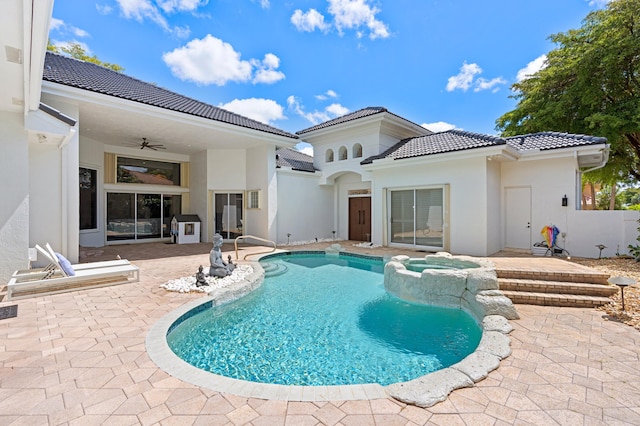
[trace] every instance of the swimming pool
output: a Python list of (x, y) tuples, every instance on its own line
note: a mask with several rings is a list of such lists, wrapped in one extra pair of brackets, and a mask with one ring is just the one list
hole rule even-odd
[(477, 323), (462, 310), (431, 307), (407, 303), (386, 293), (383, 286), (383, 264), (381, 260), (348, 255), (333, 256), (316, 253), (274, 255), (261, 261), (270, 270), (269, 264), (278, 265), (276, 269), (286, 269), (287, 273), (266, 278), (262, 286), (247, 296), (226, 305), (200, 310), (184, 316), (172, 326), (167, 336), (168, 345), (181, 358), (196, 367), (219, 375), (252, 382), (310, 386), (376, 383), (383, 385), (409, 380), (448, 366), (463, 359), (477, 347), (482, 332)]

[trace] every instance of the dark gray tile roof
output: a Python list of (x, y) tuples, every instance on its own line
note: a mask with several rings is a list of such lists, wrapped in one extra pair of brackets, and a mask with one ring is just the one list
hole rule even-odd
[(298, 136), (257, 121), (179, 94), (94, 64), (47, 52), (45, 60), (43, 80), (128, 100), (186, 114), (286, 137), (298, 139)]
[(39, 109), (44, 112), (70, 126), (75, 126), (76, 120), (62, 113), (58, 110), (51, 107), (43, 103), (39, 103)]
[(377, 159), (386, 158), (401, 159), (457, 151), (489, 146), (502, 145), (506, 143), (504, 139), (496, 137), (474, 133), (458, 130), (450, 130), (443, 132), (430, 134), (414, 138), (404, 139), (384, 152), (378, 155), (370, 157), (362, 161), (361, 164), (369, 164)]
[(364, 159), (360, 164), (370, 164), (375, 160), (385, 158), (402, 159), (485, 147), (507, 144), (522, 153), (533, 150), (547, 150), (606, 143), (607, 138), (554, 132), (544, 132), (504, 138), (468, 132), (460, 130), (450, 130), (448, 131), (402, 140), (381, 154)]
[(297, 132), (296, 134), (300, 135), (321, 129), (366, 117), (382, 113), (387, 113), (395, 116), (411, 124), (418, 125), (404, 118), (392, 113), (383, 107), (367, 107), (337, 118), (330, 120)]
[(554, 132), (542, 132), (505, 138), (508, 144), (519, 151), (538, 150), (546, 150), (595, 144), (603, 144), (607, 142), (607, 138), (578, 134), (574, 134)]
[(316, 170), (313, 165), (313, 157), (291, 148), (281, 148), (276, 150), (276, 163), (277, 167), (289, 167), (295, 170), (310, 172), (315, 172)]

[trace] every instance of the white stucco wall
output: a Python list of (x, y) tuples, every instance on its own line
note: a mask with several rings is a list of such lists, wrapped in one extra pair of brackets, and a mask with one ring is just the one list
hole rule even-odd
[(207, 151), (207, 159), (208, 163), (207, 172), (207, 180), (209, 189), (219, 191), (233, 192), (235, 190), (242, 190), (246, 188), (246, 181), (247, 177), (246, 170), (247, 165), (246, 152), (244, 149), (211, 149)]
[(488, 254), (496, 253), (502, 249), (502, 243), (503, 239), (502, 235), (503, 231), (502, 227), (503, 213), (501, 198), (501, 167), (499, 162), (487, 160), (487, 251)]
[(613, 257), (618, 253), (622, 255), (628, 254), (628, 245), (638, 245), (638, 233), (637, 229), (639, 225), (637, 221), (640, 216), (640, 212), (620, 210), (616, 211), (602, 211), (580, 210), (570, 212), (566, 240), (558, 245), (565, 247), (572, 256), (596, 258), (599, 256), (599, 249), (595, 246), (603, 243), (606, 247), (602, 252), (602, 257)]
[(2, 200), (0, 204), (0, 283), (6, 283), (14, 271), (18, 269), (25, 269), (28, 265), (30, 196), (29, 191), (29, 169), (27, 135), (23, 125), (24, 116), (20, 113), (12, 113), (0, 112), (0, 147), (2, 151), (0, 158), (0, 182), (8, 185), (9, 190), (3, 191)]
[(280, 169), (277, 173), (278, 188), (277, 237), (277, 244), (287, 243), (287, 234), (291, 233), (290, 242), (301, 241), (311, 241), (315, 238), (332, 238), (334, 227), (334, 188), (329, 186), (322, 186), (318, 184), (319, 178), (316, 174), (296, 171), (284, 170)]
[[(544, 226), (555, 225), (563, 232), (567, 232), (567, 239), (572, 238), (569, 228), (570, 213), (575, 211), (576, 161), (572, 156), (563, 158), (550, 158), (528, 161), (508, 162), (502, 163), (502, 182), (503, 192), (505, 187), (531, 186), (531, 233), (532, 243), (544, 241), (540, 232)], [(562, 198), (566, 194), (568, 198), (568, 207), (562, 207)], [(510, 214), (506, 210), (504, 214)]]
[(104, 172), (104, 145), (94, 140), (84, 137), (80, 134), (79, 143), (80, 167), (85, 167), (97, 170), (97, 228), (94, 230), (80, 230), (79, 238), (80, 246), (85, 247), (102, 247), (105, 243), (105, 225), (106, 221), (105, 214)]
[(487, 234), (488, 212), (487, 204), (489, 197), (487, 193), (486, 161), (484, 157), (418, 164), (411, 160), (397, 160), (392, 168), (373, 170), (374, 179), (373, 186), (374, 197), (372, 234), (372, 241), (377, 244), (387, 243), (387, 236), (382, 234), (384, 229), (387, 233), (387, 226), (383, 226), (383, 220), (388, 221), (384, 197), (385, 190), (418, 188), (433, 185), (449, 185), (449, 248), (444, 247), (453, 253), (483, 256), (490, 254)]
[(275, 147), (271, 146), (263, 146), (259, 147), (254, 147), (248, 150), (246, 156), (246, 190), (260, 190), (260, 209), (245, 209), (246, 223), (245, 234), (267, 239), (275, 241), (277, 237), (276, 232), (277, 227), (276, 222), (278, 195), (278, 185), (275, 164)]
[(200, 232), (200, 242), (212, 242), (212, 238), (214, 230), (212, 197), (209, 196), (207, 176), (208, 174), (207, 154), (205, 150), (190, 156), (189, 162), (190, 164), (190, 204), (187, 209), (183, 208), (183, 213), (193, 214), (197, 214), (201, 221)]

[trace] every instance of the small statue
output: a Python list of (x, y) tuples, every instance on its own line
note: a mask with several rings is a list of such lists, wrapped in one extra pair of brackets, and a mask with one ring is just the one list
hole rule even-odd
[(216, 233), (213, 237), (213, 247), (210, 253), (210, 263), (209, 276), (221, 277), (225, 277), (231, 274), (234, 269), (236, 265), (231, 262), (231, 256), (228, 257), (229, 262), (224, 262), (220, 248), (222, 245), (223, 240), (221, 235)]
[(203, 271), (203, 267), (201, 264), (198, 269), (198, 271), (195, 275), (196, 281), (196, 285), (197, 287), (206, 286), (209, 284), (206, 280), (206, 276)]

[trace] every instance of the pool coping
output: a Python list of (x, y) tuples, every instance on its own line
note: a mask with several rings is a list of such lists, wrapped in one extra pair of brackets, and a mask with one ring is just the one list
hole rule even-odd
[[(224, 288), (215, 290), (201, 298), (193, 300), (165, 315), (150, 327), (145, 340), (146, 351), (152, 361), (161, 369), (175, 378), (194, 385), (215, 391), (233, 394), (239, 396), (275, 400), (317, 402), (382, 399), (391, 397), (404, 402), (424, 407), (429, 407), (445, 400), (453, 390), (463, 387), (469, 387), (487, 377), (488, 373), (498, 368), (500, 360), (511, 354), (509, 334), (512, 328), (506, 319), (500, 316), (487, 316), (480, 324), (483, 330), (481, 340), (476, 350), (459, 362), (451, 366), (419, 377), (410, 381), (392, 384), (386, 387), (376, 383), (348, 385), (310, 386), (302, 386), (258, 383), (221, 376), (195, 367), (178, 357), (168, 346), (166, 336), (177, 321), (199, 306), (203, 309), (231, 302), (258, 288), (264, 279), (264, 271), (257, 260), (268, 257), (285, 256), (294, 253), (325, 253), (321, 251), (286, 251), (279, 253), (262, 256), (255, 261), (246, 262), (253, 266), (254, 272), (241, 281)], [(380, 257), (357, 254), (353, 257), (381, 258)], [(353, 253), (341, 252), (337, 255), (353, 256)]]

